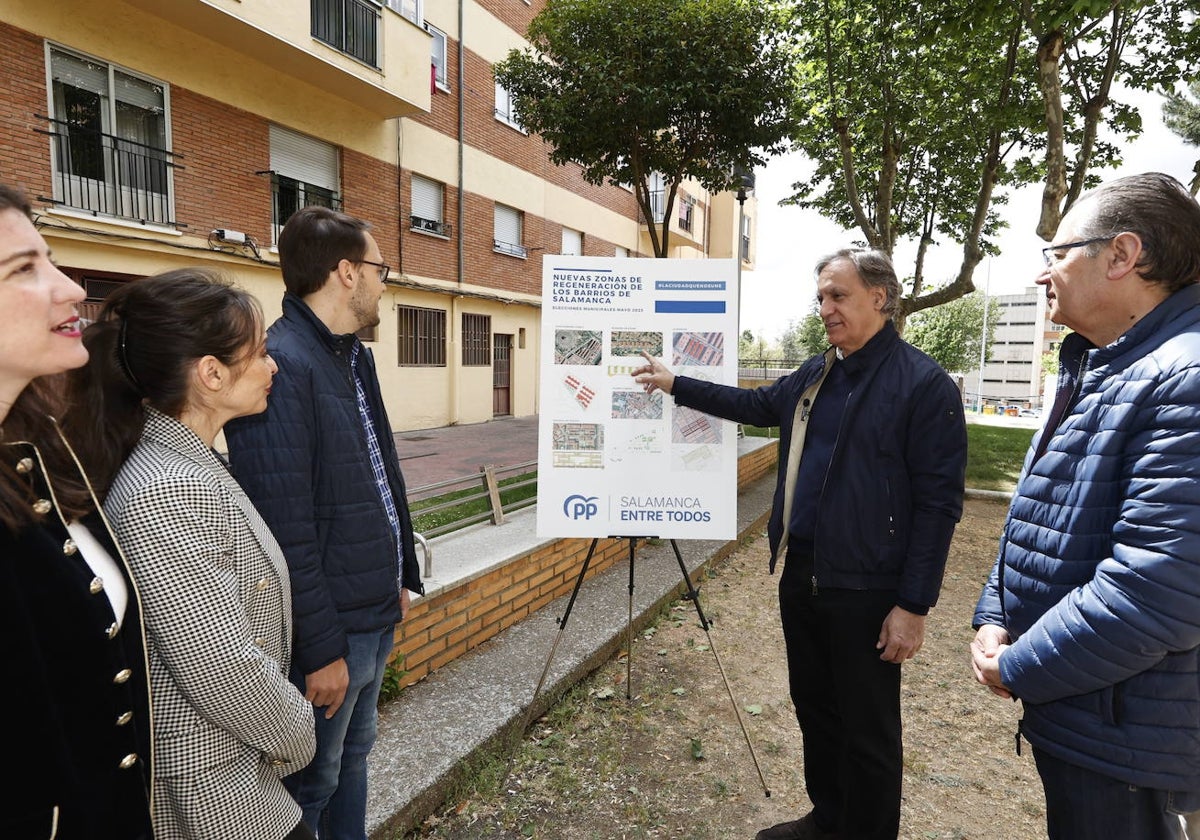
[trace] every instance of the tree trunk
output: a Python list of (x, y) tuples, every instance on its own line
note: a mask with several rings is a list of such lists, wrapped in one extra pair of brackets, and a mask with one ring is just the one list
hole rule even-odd
[(1067, 191), (1066, 165), (1064, 148), (1065, 138), (1060, 71), (1060, 62), (1064, 49), (1064, 42), (1061, 30), (1056, 29), (1047, 34), (1042, 40), (1037, 51), (1038, 80), (1044, 103), (1047, 132), (1046, 165), (1047, 169), (1039, 221), (1036, 230), (1037, 234), (1046, 241), (1050, 241), (1057, 231), (1061, 218), (1061, 202)]

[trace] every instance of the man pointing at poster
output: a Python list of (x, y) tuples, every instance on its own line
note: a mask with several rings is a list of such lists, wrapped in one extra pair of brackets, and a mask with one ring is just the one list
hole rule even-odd
[(923, 646), (926, 614), (937, 601), (951, 537), (962, 510), (967, 436), (960, 395), (952, 381), (933, 360), (902, 340), (890, 321), (899, 304), (900, 286), (888, 255), (876, 251), (842, 250), (821, 260), (816, 267), (820, 313), (832, 348), (775, 383), (751, 391), (674, 375), (654, 357), (632, 374), (649, 393), (658, 388), (674, 397), (675, 403), (741, 423), (781, 428), (778, 478), (769, 527), (772, 573), (780, 557), (785, 561), (778, 589), (791, 695), (803, 735), (806, 788), (814, 807), (804, 817), (758, 831), (757, 840), (804, 840), (808, 838), (896, 839), (899, 829), (902, 768), (900, 665)]

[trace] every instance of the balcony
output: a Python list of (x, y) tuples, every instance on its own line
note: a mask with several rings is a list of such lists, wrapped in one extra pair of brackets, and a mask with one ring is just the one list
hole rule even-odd
[(53, 200), (60, 205), (89, 213), (132, 220), (145, 224), (172, 226), (174, 222), (170, 190), (170, 169), (175, 166), (173, 154), (166, 150), (47, 117), (53, 157)]
[(206, 49), (205, 42), (212, 41), (274, 72), (299, 80), (384, 118), (408, 116), (430, 110), (431, 35), (397, 12), (369, 0), (309, 0), (311, 14), (281, 14), (277, 3), (252, 3), (233, 0), (125, 0), (128, 4), (199, 37), (194, 45), (197, 54)]
[(337, 192), (328, 188), (307, 183), (275, 172), (268, 171), (263, 173), (270, 176), (272, 195), (272, 221), (273, 239), (277, 241), (278, 235), (286, 221), (298, 210), (307, 206), (319, 206), (341, 211), (343, 202)]
[(663, 221), (665, 213), (665, 203), (666, 199), (665, 190), (661, 189), (651, 189), (649, 194), (651, 213), (651, 218), (650, 222), (654, 224), (659, 224)]
[(494, 251), (499, 253), (524, 259), (527, 257), (527, 249), (522, 245), (504, 242), (500, 240), (494, 240)]
[(369, 0), (311, 0), (311, 21), (313, 37), (371, 67), (379, 69), (379, 37), (381, 7)]
[(452, 225), (443, 221), (428, 219), (413, 215), (410, 218), (410, 230), (420, 232), (432, 234), (437, 236), (449, 238), (452, 234)]

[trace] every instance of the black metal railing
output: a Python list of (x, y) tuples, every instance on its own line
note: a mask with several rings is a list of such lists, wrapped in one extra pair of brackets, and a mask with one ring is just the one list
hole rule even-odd
[(87, 128), (67, 121), (44, 117), (51, 127), (44, 132), (52, 139), (54, 191), (53, 200), (61, 205), (93, 213), (164, 225), (174, 225), (169, 186), (169, 169), (175, 166), (174, 157), (168, 150)]
[(337, 192), (328, 188), (311, 184), (268, 170), (261, 174), (270, 174), (272, 194), (272, 220), (273, 230), (277, 233), (291, 216), (298, 210), (307, 206), (321, 206), (336, 210), (342, 210), (342, 200)]
[(428, 219), (414, 215), (410, 217), (410, 230), (426, 232), (445, 237), (450, 237), (452, 234), (452, 225), (446, 222), (437, 220)]
[(527, 248), (518, 244), (509, 243), (498, 240), (494, 240), (494, 250), (497, 252), (523, 258), (527, 257)]
[(379, 67), (379, 41), (380, 5), (369, 0), (311, 0), (311, 32), (313, 37), (348, 55), (373, 67)]
[(803, 363), (805, 359), (779, 358), (740, 358), (738, 362), (738, 374), (740, 378), (765, 379), (779, 378), (790, 373), (796, 369)]
[(665, 214), (665, 189), (649, 190), (649, 196), (651, 215), (650, 223), (657, 224), (663, 221)]

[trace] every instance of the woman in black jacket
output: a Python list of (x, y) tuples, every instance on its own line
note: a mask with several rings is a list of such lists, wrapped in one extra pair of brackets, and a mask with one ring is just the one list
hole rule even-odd
[(7, 684), (0, 706), (7, 724), (6, 749), (12, 762), (0, 816), (0, 836), (10, 840), (34, 838), (150, 840), (151, 725), (144, 631), (137, 591), (75, 457), (59, 430), (53, 414), (59, 413), (57, 375), (87, 362), (76, 305), (84, 296), (83, 290), (53, 266), (45, 241), (31, 222), (30, 208), (20, 193), (0, 184), (0, 310), (5, 316), (0, 335), (0, 639), (5, 640)]

